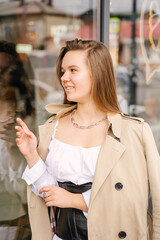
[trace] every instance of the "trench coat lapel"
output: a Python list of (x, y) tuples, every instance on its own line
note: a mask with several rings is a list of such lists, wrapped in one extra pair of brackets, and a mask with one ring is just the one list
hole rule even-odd
[(48, 149), (51, 139), (53, 131), (56, 121), (56, 120), (51, 121), (53, 122), (43, 125), (39, 126), (39, 142), (37, 150), (39, 154), (43, 161), (45, 161), (46, 158), (48, 153)]
[(121, 132), (121, 118), (120, 114), (117, 114), (109, 118), (110, 126), (111, 126), (113, 133), (114, 136), (110, 136), (107, 132), (106, 138), (102, 146), (98, 157), (95, 174), (93, 182), (91, 195), (90, 202), (90, 207), (98, 192), (102, 185), (109, 175), (114, 167), (116, 165), (126, 148), (125, 147), (122, 143), (116, 140), (115, 137), (120, 138)]

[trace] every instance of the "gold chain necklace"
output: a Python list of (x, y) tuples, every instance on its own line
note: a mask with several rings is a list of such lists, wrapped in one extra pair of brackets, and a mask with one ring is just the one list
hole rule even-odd
[(82, 126), (76, 123), (74, 119), (74, 114), (76, 110), (73, 110), (71, 114), (71, 121), (74, 126), (81, 129), (88, 129), (98, 125), (102, 122), (107, 119), (107, 115), (100, 120), (93, 124), (86, 126)]

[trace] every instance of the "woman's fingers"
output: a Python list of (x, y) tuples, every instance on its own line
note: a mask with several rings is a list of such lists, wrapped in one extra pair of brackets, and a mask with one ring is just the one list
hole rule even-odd
[(19, 126), (15, 126), (16, 131), (17, 129), (16, 135), (19, 140), (20, 136), (21, 138), (24, 132), (24, 130)]
[(19, 139), (22, 135), (20, 132), (17, 132), (16, 135)]
[(46, 206), (54, 206), (64, 208), (69, 207), (73, 204), (71, 202), (72, 197), (73, 197), (71, 193), (64, 189), (60, 187), (56, 186), (50, 186), (46, 187), (43, 187), (39, 192), (44, 199)]
[(44, 192), (48, 193), (47, 192), (51, 189), (48, 187), (44, 187), (40, 189), (39, 194), (42, 194)]
[(15, 126), (15, 129), (19, 131), (23, 130), (21, 129), (23, 128), (19, 126)]
[(44, 192), (43, 195), (42, 195), (45, 201), (46, 202), (50, 201), (52, 199), (52, 195), (46, 192)]
[[(23, 119), (18, 118), (16, 119), (17, 121), (21, 126), (24, 130), (25, 132), (28, 132), (29, 130), (27, 126), (22, 120)], [(26, 130), (27, 131), (25, 131), (25, 130)]]
[(15, 138), (17, 139), (15, 140), (17, 145), (19, 144), (20, 139), (19, 138)]
[(28, 127), (27, 126), (22, 120), (23, 119), (18, 118), (16, 119), (17, 121), (21, 126), (22, 127), (17, 126), (14, 128), (20, 132), (24, 131), (26, 134), (26, 135), (31, 136), (32, 136), (32, 134)]
[(25, 131), (19, 126), (15, 126), (15, 130), (16, 128), (17, 132), (22, 133)]
[(50, 199), (54, 192), (54, 187), (53, 186), (51, 187), (44, 187), (40, 189), (39, 194), (43, 194), (42, 195), (46, 203), (47, 202), (51, 200), (52, 199)]

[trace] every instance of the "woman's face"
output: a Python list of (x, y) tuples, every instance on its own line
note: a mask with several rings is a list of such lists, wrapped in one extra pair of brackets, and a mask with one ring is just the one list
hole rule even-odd
[(86, 51), (76, 50), (74, 51), (70, 51), (66, 53), (62, 61), (61, 69), (62, 73), (61, 82), (67, 96), (67, 100), (70, 101), (74, 102), (83, 103), (87, 102), (91, 99), (91, 95), (92, 81), (90, 73), (88, 67), (86, 63)]
[(8, 73), (8, 68), (13, 64), (11, 60), (9, 55), (5, 53), (1, 52), (0, 53), (0, 86), (4, 86), (5, 87), (11, 84), (12, 80), (13, 77)]

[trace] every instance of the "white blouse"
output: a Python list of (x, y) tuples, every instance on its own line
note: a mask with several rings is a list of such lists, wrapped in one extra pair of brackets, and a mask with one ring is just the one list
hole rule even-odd
[[(98, 156), (101, 146), (92, 147), (88, 148), (85, 148), (81, 146), (75, 146), (64, 143), (60, 141), (55, 138), (56, 129), (58, 124), (58, 120), (53, 131), (51, 142), (50, 141), (49, 150), (45, 163), (40, 157), (38, 162), (31, 168), (27, 166), (23, 174), (22, 178), (26, 181), (28, 185), (32, 184), (32, 190), (35, 194), (40, 196), (39, 191), (42, 187), (51, 185), (58, 186), (58, 181), (61, 182), (69, 181), (77, 185), (79, 185), (90, 182), (93, 182), (93, 179), (95, 171)], [(91, 190), (89, 190), (85, 192), (84, 191), (83, 196), (87, 206), (89, 206), (90, 194)], [(56, 236), (54, 236), (54, 240), (61, 239)], [(84, 214), (87, 218), (87, 214), (85, 211)]]

